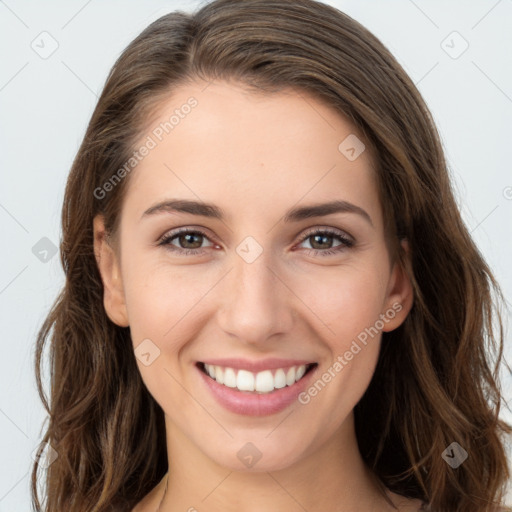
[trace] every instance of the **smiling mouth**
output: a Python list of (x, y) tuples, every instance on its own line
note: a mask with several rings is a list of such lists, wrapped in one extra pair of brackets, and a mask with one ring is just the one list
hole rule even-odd
[(202, 362), (197, 362), (197, 367), (211, 379), (224, 386), (243, 392), (251, 394), (268, 394), (293, 385), (318, 366), (318, 363), (313, 363), (282, 368), (270, 369), (257, 372), (251, 372), (246, 370), (206, 364)]

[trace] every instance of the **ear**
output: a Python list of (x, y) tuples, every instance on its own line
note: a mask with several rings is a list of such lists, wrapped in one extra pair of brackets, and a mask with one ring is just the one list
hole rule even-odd
[[(385, 302), (385, 310), (383, 313), (388, 319), (384, 326), (383, 331), (392, 331), (401, 325), (411, 310), (413, 303), (413, 288), (408, 273), (398, 258), (394, 265), (389, 283), (388, 290)], [(410, 248), (407, 240), (401, 240), (401, 245), (404, 250), (406, 259), (410, 258)]]
[(104, 289), (104, 306), (107, 314), (111, 321), (120, 326), (125, 327), (129, 326), (123, 286), (119, 262), (116, 254), (108, 239), (104, 224), (103, 216), (98, 215), (93, 219), (94, 237), (94, 250), (97, 263), (102, 280)]

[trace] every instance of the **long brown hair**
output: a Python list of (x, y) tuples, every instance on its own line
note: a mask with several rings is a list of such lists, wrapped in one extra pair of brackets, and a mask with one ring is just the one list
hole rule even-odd
[[(503, 435), (512, 433), (511, 427), (498, 418), (502, 398), (498, 377), (503, 355), (502, 292), (463, 222), (455, 201), (440, 140), (428, 109), (410, 78), (380, 41), (356, 21), (332, 7), (310, 0), (215, 0), (192, 14), (174, 11), (151, 24), (126, 48), (111, 70), (69, 174), (64, 197), (60, 254), (67, 281), (38, 334), (35, 366), (39, 394), (48, 413), (49, 424), (42, 440), (58, 454), (45, 475), (46, 508), (41, 509), (37, 487), (38, 461), (32, 471), (33, 506), (46, 512), (70, 512), (130, 510), (161, 480), (167, 470), (164, 413), (145, 387), (136, 363), (129, 330), (110, 322), (103, 305), (103, 287), (93, 248), (93, 217), (103, 213), (108, 231), (115, 235), (129, 174), (104, 195), (97, 192), (128, 161), (156, 106), (178, 86), (196, 78), (236, 80), (254, 92), (271, 93), (287, 88), (310, 93), (344, 115), (360, 130), (376, 158), (377, 179), (384, 217), (398, 257), (410, 276), (414, 291), (414, 305), (402, 326), (383, 335), (380, 357), (373, 379), (355, 410), (356, 432), (361, 455), (382, 483), (394, 492), (429, 503), (436, 512), (484, 512), (501, 502), (508, 474)], [(40, 370), (46, 339), (50, 339), (51, 394), (48, 402), (43, 389)], [(458, 443), (468, 454), (467, 460), (454, 470), (440, 455), (453, 443)], [(410, 257), (400, 251), (400, 238), (409, 240)]]

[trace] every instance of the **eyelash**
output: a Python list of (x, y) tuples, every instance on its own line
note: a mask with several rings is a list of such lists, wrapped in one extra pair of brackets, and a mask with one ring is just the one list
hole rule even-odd
[[(344, 233), (328, 228), (321, 229), (317, 229), (309, 232), (303, 236), (299, 243), (301, 244), (311, 237), (320, 234), (331, 236), (342, 242), (339, 246), (325, 250), (315, 249), (307, 249), (309, 255), (310, 250), (315, 254), (319, 253), (323, 256), (328, 256), (350, 248), (354, 246), (354, 242), (343, 234)], [(185, 256), (190, 255), (199, 255), (205, 251), (201, 249), (185, 249), (173, 247), (170, 242), (180, 235), (187, 234), (197, 234), (209, 239), (206, 233), (199, 229), (182, 228), (163, 236), (157, 243), (158, 246), (166, 246), (166, 249), (175, 252), (180, 253)]]

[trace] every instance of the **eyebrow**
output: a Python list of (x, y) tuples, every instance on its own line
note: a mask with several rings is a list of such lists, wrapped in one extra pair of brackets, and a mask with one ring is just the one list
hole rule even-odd
[[(297, 222), (305, 219), (324, 216), (339, 213), (351, 213), (359, 215), (363, 218), (373, 227), (373, 223), (369, 214), (362, 208), (352, 203), (342, 200), (335, 200), (330, 202), (307, 205), (290, 209), (284, 216), (284, 223)], [(154, 205), (149, 208), (142, 214), (141, 219), (147, 216), (167, 212), (165, 213), (181, 212), (225, 221), (225, 213), (221, 208), (214, 204), (182, 199), (168, 199)]]

